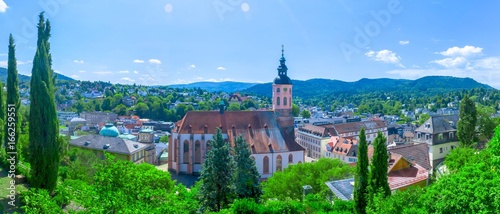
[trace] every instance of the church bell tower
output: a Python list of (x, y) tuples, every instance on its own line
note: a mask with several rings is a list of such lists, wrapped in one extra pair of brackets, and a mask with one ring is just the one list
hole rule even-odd
[(282, 46), (282, 55), (280, 60), (280, 64), (277, 69), (278, 71), (278, 76), (274, 80), (272, 87), (272, 104), (277, 120), (279, 127), (280, 125), (281, 130), (285, 132), (284, 135), (294, 136), (294, 119), (292, 113), (292, 83), (291, 79), (287, 75), (288, 68), (285, 63), (286, 61), (284, 55), (284, 46)]

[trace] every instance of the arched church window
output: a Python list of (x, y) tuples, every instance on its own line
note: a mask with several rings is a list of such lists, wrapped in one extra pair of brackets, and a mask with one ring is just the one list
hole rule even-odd
[(293, 163), (293, 155), (291, 154), (289, 154), (288, 161), (288, 163)]
[(184, 141), (183, 146), (183, 163), (189, 163), (189, 143), (186, 139), (186, 141)]
[(277, 97), (276, 100), (276, 105), (280, 105), (280, 97)]
[(283, 97), (283, 105), (286, 106), (287, 106), (287, 97)]
[(266, 155), (263, 159), (263, 174), (269, 174), (269, 159)]
[(197, 140), (195, 143), (195, 158), (194, 163), (199, 164), (201, 163), (201, 155), (202, 157), (201, 150), (201, 146), (200, 141)]
[(292, 98), (290, 96), (289, 101), (289, 106), (292, 106)]
[(276, 159), (276, 171), (281, 171), (282, 169), (282, 159), (281, 155), (278, 155)]

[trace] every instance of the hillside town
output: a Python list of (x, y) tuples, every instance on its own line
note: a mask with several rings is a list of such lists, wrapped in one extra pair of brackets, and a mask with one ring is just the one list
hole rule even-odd
[(500, 17), (496, 10), (500, 3), (401, 1), (233, 1), (153, 1), (117, 3), (110, 1), (42, 1), (30, 5), (24, 2), (0, 0), (0, 74), (0, 213), (62, 213), (271, 214), (310, 214), (323, 213), (352, 214), (437, 213), (500, 213), (500, 81), (500, 56), (496, 29), (479, 24)]

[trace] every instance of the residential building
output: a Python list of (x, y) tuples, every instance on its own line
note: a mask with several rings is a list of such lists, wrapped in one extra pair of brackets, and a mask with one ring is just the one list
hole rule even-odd
[(156, 155), (156, 151), (155, 146), (156, 146), (155, 142), (154, 131), (150, 129), (143, 129), (139, 131), (138, 136), (138, 142), (148, 145), (148, 146), (145, 150), (145, 161), (152, 164), (157, 165), (158, 163), (158, 158)]
[[(417, 163), (416, 162), (407, 160), (403, 155), (392, 152), (390, 152), (390, 158), (388, 161), (388, 181), (390, 190), (394, 193), (397, 190), (404, 190), (409, 188), (415, 186), (423, 187), (427, 185), (429, 177), (429, 171)], [(353, 200), (354, 178), (350, 178), (341, 180), (331, 181), (325, 183), (329, 188), (332, 191), (333, 195), (343, 200)]]
[(379, 120), (375, 120), (373, 121), (350, 122), (339, 124), (333, 124), (332, 126), (335, 131), (331, 134), (341, 137), (355, 137), (359, 140), (359, 133), (362, 127), (365, 129), (366, 139), (370, 145), (376, 137), (378, 132), (380, 132), (387, 138), (388, 134), (388, 130), (386, 125), (383, 121)]
[(70, 135), (74, 135), (74, 131), (78, 128), (78, 129), (83, 131), (87, 131), (86, 128), (87, 121), (86, 120), (81, 118), (75, 117), (70, 120), (68, 130), (70, 134)]
[(428, 144), (429, 148), (429, 156), (431, 161), (431, 165), (435, 167), (444, 160), (445, 156), (450, 153), (453, 149), (458, 147), (459, 145), (458, 137), (456, 136), (457, 128), (457, 124), (459, 119), (458, 115), (432, 115), (427, 121), (415, 130), (414, 142), (419, 143), (424, 143)]
[(357, 162), (358, 142), (358, 140), (354, 137), (350, 137), (340, 138), (337, 136), (333, 136), (335, 137), (331, 137), (329, 141), (324, 148), (324, 156), (328, 158), (333, 158), (338, 159), (346, 163), (353, 163)]
[(73, 118), (78, 117), (78, 114), (76, 112), (72, 112), (58, 111), (57, 114), (58, 119), (61, 121), (67, 121), (72, 119)]
[(330, 137), (334, 135), (335, 131), (332, 124), (319, 125), (305, 124), (305, 125), (297, 129), (296, 140), (298, 144), (305, 148), (306, 152), (306, 156), (316, 159), (322, 158), (322, 150), (329, 141)]
[(272, 86), (273, 94), (273, 111), (225, 111), (223, 101), (219, 106), (219, 111), (188, 111), (183, 119), (177, 122), (171, 134), (168, 151), (168, 168), (176, 173), (195, 174), (200, 173), (206, 154), (211, 148), (211, 142), (218, 127), (221, 131), (224, 140), (233, 147), (236, 136), (242, 136), (249, 144), (251, 155), (255, 162), (262, 179), (266, 179), (277, 171), (281, 171), (289, 165), (304, 162), (304, 150), (294, 139), (294, 119), (291, 113), (292, 103), (292, 83), (288, 75), (283, 54), (278, 69), (278, 75), (275, 79)]
[(82, 112), (80, 115), (80, 117), (86, 120), (89, 126), (90, 125), (96, 125), (110, 123), (114, 122), (117, 119), (118, 115), (114, 113), (110, 112), (104, 112), (96, 111), (94, 112)]

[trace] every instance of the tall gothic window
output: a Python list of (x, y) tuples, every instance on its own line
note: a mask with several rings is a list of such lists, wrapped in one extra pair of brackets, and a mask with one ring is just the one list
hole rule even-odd
[(276, 171), (281, 171), (282, 169), (282, 159), (281, 155), (278, 155), (276, 158)]
[(269, 159), (266, 155), (263, 159), (263, 174), (269, 174)]
[(276, 100), (276, 105), (280, 105), (280, 97), (277, 97)]
[(186, 139), (186, 141), (184, 141), (183, 146), (183, 163), (189, 163), (189, 143)]
[(209, 153), (207, 152), (210, 151), (212, 148), (212, 144), (211, 146), (212, 142), (213, 141), (209, 140), (206, 142), (206, 149), (205, 153)]
[(196, 164), (200, 164), (201, 162), (201, 146), (200, 141), (197, 140), (195, 143), (195, 158), (194, 163)]
[(175, 139), (174, 142), (174, 154), (173, 158), (174, 162), (179, 162), (178, 157), (179, 159), (178, 155), (178, 152), (180, 148), (179, 147), (179, 143), (178, 139)]
[(292, 98), (290, 96), (289, 101), (289, 106), (292, 106)]
[(293, 155), (291, 154), (289, 154), (288, 161), (288, 163), (293, 163)]
[(286, 106), (287, 106), (287, 97), (283, 97), (283, 105)]

